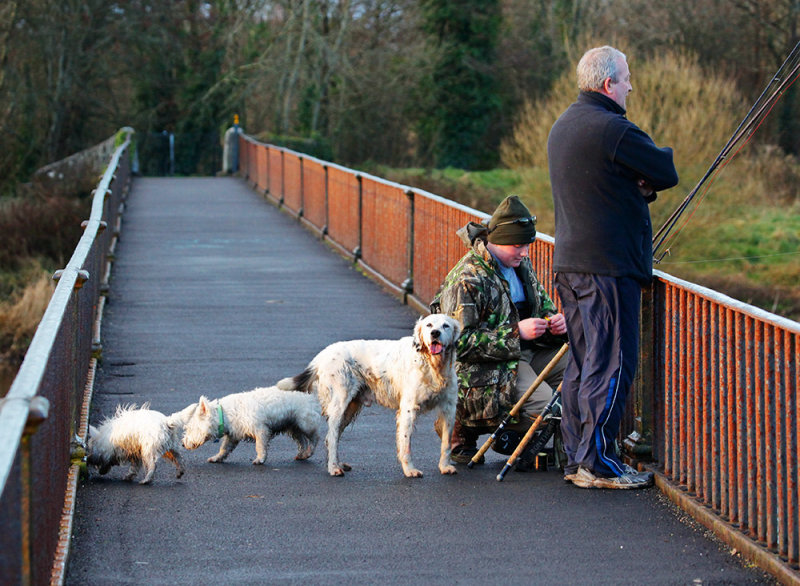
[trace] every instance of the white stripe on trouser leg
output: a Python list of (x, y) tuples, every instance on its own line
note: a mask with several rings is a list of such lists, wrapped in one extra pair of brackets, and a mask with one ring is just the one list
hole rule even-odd
[(604, 431), (617, 399), (621, 378), (623, 362), (622, 353), (620, 350), (619, 361), (619, 365), (616, 378), (616, 384), (613, 391), (608, 391), (613, 394), (611, 401), (608, 405), (607, 413), (605, 419), (600, 427), (596, 429), (596, 433), (600, 434), (602, 446), (602, 450), (599, 451), (598, 456), (612, 471), (617, 471), (618, 475), (622, 475), (623, 471), (613, 459), (609, 459), (606, 455), (606, 451), (608, 446)]

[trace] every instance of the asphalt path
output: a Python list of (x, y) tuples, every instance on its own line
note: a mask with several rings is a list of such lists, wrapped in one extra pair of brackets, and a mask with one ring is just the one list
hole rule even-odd
[[(253, 466), (254, 444), (242, 442), (223, 465), (205, 462), (220, 446), (211, 443), (184, 454), (187, 472), (180, 480), (167, 460), (160, 461), (152, 486), (123, 481), (126, 468), (115, 467), (105, 477), (92, 470), (79, 487), (65, 584), (531, 584), (750, 584), (771, 582), (671, 505), (656, 488), (636, 491), (582, 490), (564, 482), (559, 472), (509, 473), (501, 483), (495, 479), (506, 458), (489, 451), (486, 465), (445, 477), (437, 471), (438, 445), (431, 414), (420, 416), (412, 442), (415, 463), (425, 473), (422, 479), (405, 478), (394, 453), (394, 413), (376, 405), (365, 410), (342, 437), (341, 456), (354, 468), (340, 479), (326, 473), (324, 441), (309, 461), (294, 461), (296, 447), (287, 436), (274, 438), (265, 466)], [(271, 384), (302, 369), (314, 354), (335, 340), (393, 338), (409, 335), (418, 315), (370, 281), (287, 214), (262, 199), (240, 179), (228, 178), (136, 178), (123, 220), (102, 328), (103, 354), (96, 380), (90, 419), (95, 425), (121, 404), (148, 402), (164, 414), (176, 411), (204, 396), (212, 398)]]

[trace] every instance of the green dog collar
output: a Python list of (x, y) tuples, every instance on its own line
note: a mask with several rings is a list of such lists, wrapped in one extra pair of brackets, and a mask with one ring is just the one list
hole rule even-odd
[(220, 404), (218, 403), (217, 407), (218, 417), (218, 435), (223, 436), (225, 432), (224, 429), (224, 425), (223, 412)]

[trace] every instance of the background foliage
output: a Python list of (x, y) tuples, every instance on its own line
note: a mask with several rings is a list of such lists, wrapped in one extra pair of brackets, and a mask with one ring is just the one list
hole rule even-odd
[(432, 40), (435, 58), (431, 75), (423, 80), (420, 93), (423, 112), (420, 121), (420, 149), (436, 167), (491, 168), (497, 164), (496, 150), (498, 137), (496, 125), (501, 104), (496, 85), (496, 73), (493, 66), (497, 59), (496, 52), (501, 15), (500, 4), (497, 0), (422, 0), (422, 29)]
[[(629, 117), (663, 145), (674, 146), (682, 182), (652, 206), (656, 226), (695, 184), (766, 83), (800, 38), (800, 0), (486, 0), (116, 0), (4, 0), (0, 5), (0, 199), (6, 264), (0, 267), (0, 291), (5, 296), (26, 275), (55, 268), (69, 242), (81, 195), (67, 202), (25, 187), (35, 169), (104, 140), (125, 124), (137, 129), (142, 170), (147, 173), (207, 174), (219, 168), (220, 137), (237, 113), (247, 133), (350, 166), (383, 169), (379, 173), (489, 211), (497, 199), (513, 190), (522, 194), (536, 211), (542, 231), (551, 232), (550, 191), (543, 150), (552, 120), (575, 98), (574, 67), (586, 47), (612, 43), (628, 54), (635, 88), (629, 99)], [(663, 269), (788, 315), (800, 316), (799, 202), (800, 98), (792, 85), (749, 146), (713, 184), (712, 191), (679, 236)], [(173, 132), (177, 152), (172, 170), (165, 165), (166, 137)], [(0, 302), (13, 303), (25, 297), (20, 292)]]
[[(337, 163), (356, 164), (371, 161), (396, 166), (491, 168), (497, 160), (497, 146), (511, 134), (523, 103), (547, 96), (590, 44), (613, 43), (629, 54), (632, 68), (668, 50), (736, 88), (750, 102), (798, 40), (800, 0), (673, 0), (668, 3), (631, 0), (177, 0), (172, 2), (81, 0), (7, 0), (0, 5), (0, 189), (6, 194), (18, 180), (24, 181), (35, 168), (100, 141), (125, 123), (142, 134), (174, 132), (186, 161), (201, 161), (237, 113), (248, 133), (318, 140), (330, 144)], [(760, 139), (794, 155), (800, 148), (798, 98), (794, 89), (783, 99)], [(655, 135), (669, 126), (650, 127), (651, 120), (636, 120)], [(194, 172), (190, 163), (180, 165), (185, 173)]]

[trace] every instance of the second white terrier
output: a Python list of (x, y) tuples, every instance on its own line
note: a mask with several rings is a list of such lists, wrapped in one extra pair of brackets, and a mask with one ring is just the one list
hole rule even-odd
[(242, 439), (255, 439), (256, 457), (251, 463), (258, 466), (266, 461), (269, 442), (276, 434), (287, 433), (298, 445), (297, 460), (304, 460), (312, 455), (318, 442), (322, 420), (320, 407), (316, 397), (298, 391), (284, 391), (274, 387), (264, 387), (245, 392), (231, 394), (216, 400), (209, 400), (202, 395), (197, 404), (190, 406), (194, 408), (185, 426), (183, 440), (183, 446), (192, 451), (210, 440), (222, 438), (219, 452), (207, 460), (211, 462), (223, 462)]
[(135, 405), (118, 406), (114, 415), (104, 420), (99, 427), (90, 426), (87, 445), (87, 463), (97, 467), (101, 475), (106, 474), (112, 466), (130, 463), (130, 468), (124, 480), (131, 480), (136, 477), (141, 468), (145, 468), (145, 475), (139, 484), (149, 484), (152, 480), (158, 459), (163, 456), (175, 465), (178, 479), (184, 474), (184, 468), (179, 449), (183, 424), (190, 413), (185, 409), (169, 416), (149, 408), (149, 403), (145, 403), (140, 409)]

